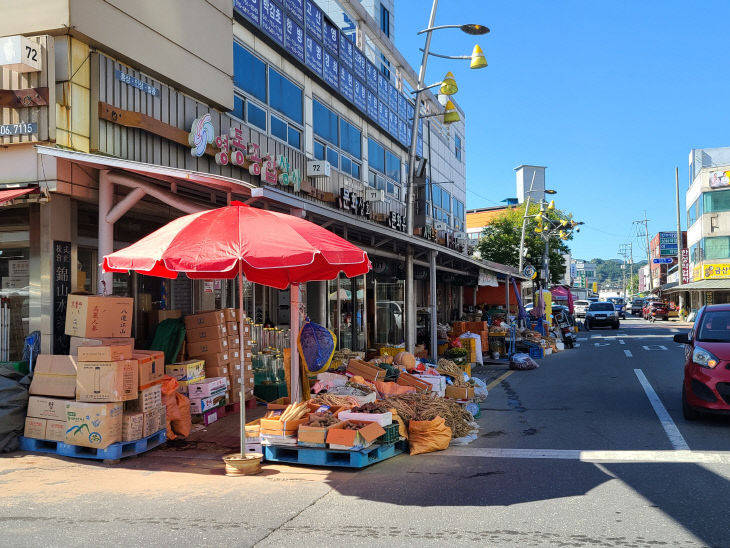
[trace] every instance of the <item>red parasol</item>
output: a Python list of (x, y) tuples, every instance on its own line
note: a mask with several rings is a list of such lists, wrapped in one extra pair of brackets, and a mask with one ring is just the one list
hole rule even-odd
[[(241, 313), (240, 333), (243, 334), (243, 275), (249, 281), (284, 290), (292, 284), (291, 330), (292, 402), (298, 400), (300, 387), (294, 379), (299, 379), (297, 340), (298, 330), (294, 324), (298, 317), (298, 284), (303, 282), (335, 279), (341, 271), (350, 277), (366, 274), (372, 268), (366, 252), (329, 231), (308, 221), (293, 216), (250, 207), (239, 202), (233, 202), (230, 206), (185, 216), (175, 220), (128, 247), (103, 257), (103, 270), (109, 272), (122, 272), (135, 271), (141, 274), (175, 279), (181, 271), (195, 279), (232, 279), (239, 275), (239, 306)], [(241, 405), (241, 452), (245, 455), (245, 406)], [(241, 364), (241, 384), (243, 393), (245, 367)], [(241, 360), (244, 356), (243, 339), (241, 335)]]

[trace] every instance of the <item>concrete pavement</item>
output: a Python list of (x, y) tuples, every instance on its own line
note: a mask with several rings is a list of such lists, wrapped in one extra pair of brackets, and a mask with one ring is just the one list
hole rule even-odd
[[(627, 319), (618, 331), (600, 330), (579, 333), (579, 348), (542, 359), (538, 370), (513, 372), (492, 388), (482, 412), (480, 437), (474, 444), (427, 455), (397, 457), (359, 472), (268, 466), (259, 478), (224, 478), (220, 462), (204, 450), (196, 452), (156, 451), (114, 467), (65, 459), (19, 454), (0, 460), (3, 514), (0, 518), (0, 537), (9, 545), (167, 545), (204, 542), (209, 545), (274, 546), (320, 545), (325, 546), (461, 545), (524, 546), (728, 546), (726, 502), (730, 475), (730, 421), (721, 418), (686, 424), (681, 415), (682, 350), (670, 338), (680, 326)], [(507, 373), (503, 367), (477, 368), (476, 374), (493, 382)], [(677, 450), (672, 423), (690, 450)], [(656, 401), (667, 411), (663, 418), (657, 412)], [(687, 456), (707, 455), (702, 463)]]

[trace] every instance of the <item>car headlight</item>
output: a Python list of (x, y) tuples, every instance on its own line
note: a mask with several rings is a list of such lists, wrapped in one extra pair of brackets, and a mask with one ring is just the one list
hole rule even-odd
[(693, 351), (692, 360), (695, 363), (701, 366), (709, 368), (715, 368), (719, 362), (718, 358), (706, 350), (699, 347), (695, 347)]

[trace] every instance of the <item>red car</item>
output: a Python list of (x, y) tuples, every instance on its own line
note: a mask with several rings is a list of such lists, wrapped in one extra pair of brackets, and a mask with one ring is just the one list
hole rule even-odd
[(685, 351), (686, 358), (682, 394), (682, 406), (685, 419), (692, 420), (698, 419), (702, 412), (726, 414), (730, 414), (730, 304), (709, 305), (700, 309), (692, 329), (687, 333), (674, 335), (674, 342), (686, 344)]
[(661, 319), (667, 321), (669, 316), (669, 313), (667, 304), (660, 301), (647, 301), (643, 309), (643, 318), (647, 320), (652, 320)]

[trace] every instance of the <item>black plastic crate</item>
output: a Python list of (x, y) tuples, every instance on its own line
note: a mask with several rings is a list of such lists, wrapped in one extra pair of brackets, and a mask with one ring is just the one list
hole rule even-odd
[(379, 444), (384, 445), (392, 444), (396, 442), (400, 439), (399, 430), (399, 423), (395, 422), (390, 425), (383, 427), (386, 433), (382, 435), (376, 440)]

